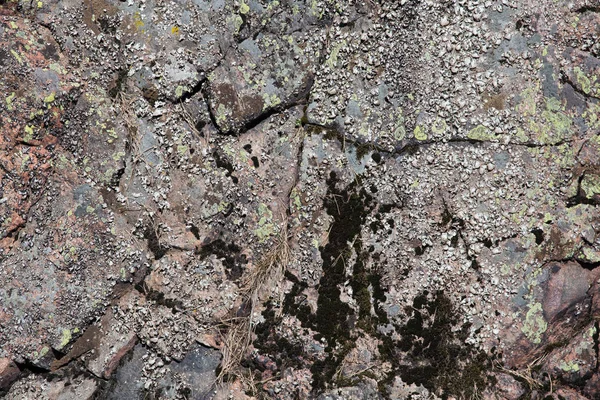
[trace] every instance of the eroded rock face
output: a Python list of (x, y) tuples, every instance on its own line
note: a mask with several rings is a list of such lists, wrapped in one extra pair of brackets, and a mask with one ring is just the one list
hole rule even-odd
[(432, 399), (600, 398), (599, 313), (600, 88), (599, 5), (588, 1), (398, 1), (262, 0), (30, 1), (0, 0), (0, 395), (13, 399), (251, 399)]

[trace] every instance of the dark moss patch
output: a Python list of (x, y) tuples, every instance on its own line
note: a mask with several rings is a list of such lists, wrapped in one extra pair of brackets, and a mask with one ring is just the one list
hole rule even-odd
[[(328, 191), (324, 201), (324, 207), (333, 220), (330, 230), (328, 244), (320, 248), (324, 274), (319, 282), (318, 289), (317, 311), (313, 314), (305, 299), (303, 292), (308, 286), (287, 271), (286, 278), (295, 284), (286, 296), (283, 306), (284, 313), (296, 316), (304, 327), (318, 332), (315, 336), (316, 340), (326, 339), (326, 358), (313, 361), (311, 368), (313, 376), (313, 388), (316, 393), (332, 384), (333, 377), (343, 359), (354, 346), (356, 327), (369, 332), (375, 332), (377, 315), (372, 315), (372, 308), (378, 309), (382, 291), (379, 285), (380, 278), (372, 274), (366, 266), (370, 254), (368, 250), (364, 250), (360, 237), (360, 231), (367, 217), (374, 209), (373, 197), (360, 185), (359, 179), (344, 188), (338, 188), (339, 180), (333, 171), (327, 181)], [(359, 305), (358, 314), (347, 304), (340, 300), (341, 295), (340, 288), (349, 277), (346, 274), (346, 266), (353, 253), (357, 255), (350, 278), (350, 284), (353, 289), (353, 295)], [(379, 297), (376, 303), (371, 302), (371, 292), (376, 292)], [(336, 382), (340, 386), (344, 382)]]
[(544, 233), (542, 229), (536, 228), (531, 231), (535, 236), (535, 240), (537, 245), (539, 245), (543, 243), (544, 239)]
[(123, 167), (124, 168), (119, 168), (117, 171), (112, 174), (109, 186), (113, 188), (115, 188), (119, 186), (121, 178), (125, 172), (125, 168)]
[(371, 294), (369, 290), (369, 276), (366, 267), (366, 262), (368, 257), (368, 253), (362, 251), (362, 244), (360, 240), (357, 240), (354, 247), (358, 256), (353, 268), (352, 276), (350, 280), (350, 284), (353, 290), (353, 296), (357, 301), (359, 308), (359, 315), (360, 327), (364, 330), (369, 331), (373, 327), (371, 311), (372, 304), (371, 301)]
[(575, 207), (575, 206), (583, 204), (592, 205), (598, 205), (597, 195), (590, 199), (586, 195), (585, 190), (583, 190), (582, 185), (583, 180), (585, 177), (585, 171), (578, 179), (578, 183), (577, 194), (567, 199), (566, 204), (567, 208)]
[(357, 144), (356, 149), (356, 156), (359, 161), (361, 161), (365, 155), (367, 155), (371, 149), (371, 145), (367, 143), (360, 143), (362, 144)]
[[(263, 312), (264, 321), (256, 326), (255, 333), (258, 336), (253, 345), (261, 354), (269, 356), (276, 364), (279, 370), (291, 367), (300, 368), (304, 367), (304, 361), (306, 357), (302, 346), (291, 342), (286, 338), (278, 334), (277, 329), (281, 322), (282, 318), (277, 317), (272, 302), (268, 302), (266, 308)], [(251, 362), (248, 366), (254, 369), (263, 369), (261, 366)]]
[[(332, 171), (327, 181), (328, 191), (324, 201), (324, 206), (328, 214), (334, 218), (330, 229), (329, 242), (320, 250), (323, 261), (323, 275), (319, 283), (318, 291), (317, 310), (315, 322), (317, 331), (326, 339), (326, 359), (322, 361), (316, 361), (311, 369), (313, 376), (313, 389), (318, 390), (323, 389), (330, 382), (340, 363), (346, 355), (354, 346), (350, 331), (356, 319), (354, 312), (348, 305), (340, 300), (341, 293), (339, 288), (346, 280), (346, 265), (352, 253), (352, 245), (354, 241), (358, 256), (356, 269), (363, 272), (364, 268), (360, 240), (355, 242), (358, 236), (367, 216), (373, 209), (373, 199), (364, 188), (358, 188), (358, 180), (353, 181), (348, 187), (341, 189), (337, 187), (339, 181)], [(365, 276), (357, 277), (354, 283), (358, 290), (359, 312), (359, 316), (367, 314), (367, 306), (370, 310), (370, 301), (364, 287)]]
[(192, 224), (191, 223), (190, 230), (191, 232), (198, 241), (200, 238), (200, 234), (199, 229), (196, 225)]
[(285, 297), (283, 308), (284, 313), (297, 317), (300, 321), (303, 327), (308, 328), (314, 328), (314, 316), (309, 305), (304, 300), (307, 298), (302, 293), (304, 289), (306, 289), (308, 285), (304, 282), (301, 281), (295, 276), (288, 271), (285, 271), (285, 276), (289, 281), (293, 282), (293, 286), (289, 293)]
[(164, 293), (153, 289), (147, 286), (143, 281), (134, 286), (136, 290), (145, 295), (146, 299), (153, 301), (160, 305), (170, 308), (173, 314), (183, 309), (183, 303), (181, 300), (173, 299), (165, 297)]
[(162, 258), (168, 251), (168, 247), (161, 244), (156, 231), (151, 224), (148, 224), (145, 229), (143, 234), (145, 239), (147, 240), (147, 244), (149, 249), (154, 256), (155, 259), (158, 260)]
[(487, 371), (491, 368), (491, 359), (484, 352), (464, 343), (469, 335), (470, 324), (461, 325), (460, 313), (455, 309), (450, 299), (440, 290), (430, 294), (426, 291), (414, 299), (412, 307), (407, 307), (405, 311), (409, 317), (406, 323), (399, 328), (400, 340), (390, 349), (391, 343), (384, 343), (384, 351), (396, 359), (402, 355), (396, 352), (399, 350), (403, 353), (402, 362), (395, 366), (404, 383), (421, 385), (445, 399), (452, 395), (459, 398), (472, 398), (478, 389), (482, 390), (488, 383)]
[(142, 90), (142, 94), (143, 98), (147, 100), (152, 106), (154, 106), (159, 97), (159, 93), (157, 88), (152, 85), (146, 87)]
[(203, 259), (211, 255), (215, 255), (217, 258), (222, 259), (223, 265), (225, 266), (228, 279), (235, 280), (239, 279), (242, 275), (244, 270), (244, 267), (247, 262), (246, 256), (241, 253), (241, 248), (234, 243), (227, 243), (221, 239), (217, 239), (202, 246), (199, 251), (200, 258)]
[(109, 91), (109, 96), (112, 98), (116, 98), (118, 94), (122, 91), (124, 85), (127, 79), (128, 71), (125, 69), (121, 69), (118, 73), (113, 85), (113, 86)]
[(225, 154), (219, 151), (214, 151), (212, 154), (215, 160), (215, 163), (218, 168), (222, 168), (227, 171), (226, 176), (231, 178), (233, 183), (237, 184), (239, 179), (231, 174), (235, 171), (233, 164), (230, 161)]

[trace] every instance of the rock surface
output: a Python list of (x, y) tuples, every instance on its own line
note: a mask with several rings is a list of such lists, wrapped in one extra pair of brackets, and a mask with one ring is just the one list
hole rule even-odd
[(600, 399), (599, 344), (600, 324), (600, 5), (597, 1), (466, 0), (462, 1), (205, 0), (0, 0), (0, 396), (9, 399), (551, 399)]

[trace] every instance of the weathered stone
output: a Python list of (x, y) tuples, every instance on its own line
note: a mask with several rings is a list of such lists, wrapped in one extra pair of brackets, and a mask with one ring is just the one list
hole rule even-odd
[(0, 358), (0, 390), (5, 390), (20, 376), (20, 371), (16, 364), (7, 358)]

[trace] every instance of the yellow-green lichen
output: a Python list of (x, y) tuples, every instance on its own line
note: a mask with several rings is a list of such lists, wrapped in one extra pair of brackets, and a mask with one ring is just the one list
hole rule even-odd
[(250, 7), (242, 0), (239, 7), (239, 13), (243, 15), (247, 15), (250, 10)]
[(291, 193), (290, 198), (292, 201), (292, 203), (296, 211), (300, 210), (302, 206), (302, 204), (300, 196), (296, 188), (294, 188)]
[(316, 17), (320, 19), (323, 17), (323, 11), (319, 9), (318, 2), (318, 0), (313, 0), (311, 1), (310, 10), (311, 14)]
[(342, 41), (333, 46), (332, 50), (327, 60), (326, 61), (326, 65), (330, 67), (330, 68), (334, 68), (336, 65), (338, 60), (339, 54), (341, 49), (347, 45), (347, 41), (343, 40)]
[(39, 352), (35, 351), (33, 353), (33, 359), (37, 361), (38, 360), (44, 357), (50, 350), (51, 349), (47, 346), (44, 346)]
[(9, 96), (5, 98), (8, 110), (11, 111), (14, 109), (13, 104), (13, 102), (16, 96), (15, 92), (12, 92)]
[(397, 111), (397, 115), (395, 128), (393, 134), (393, 135), (396, 140), (400, 140), (404, 139), (406, 135), (405, 126), (405, 122), (402, 109), (398, 107)]
[(44, 98), (44, 102), (47, 104), (51, 103), (55, 101), (55, 92), (52, 92), (51, 94)]
[(231, 18), (228, 19), (228, 23), (232, 25), (233, 25), (235, 33), (239, 33), (240, 30), (244, 22), (242, 17), (238, 14), (234, 14)]
[(138, 30), (142, 30), (143, 26), (144, 28), (144, 23), (142, 19), (141, 15), (139, 12), (135, 12), (133, 16), (133, 20), (135, 28)]
[(113, 154), (112, 159), (115, 161), (120, 161), (120, 160), (125, 158), (126, 154), (125, 152), (121, 151)]
[(539, 82), (534, 86), (528, 88), (521, 92), (521, 102), (517, 106), (518, 111), (525, 116), (535, 115), (536, 111), (536, 100), (537, 94), (539, 90)]
[(437, 118), (433, 123), (431, 127), (432, 132), (436, 134), (436, 135), (440, 135), (444, 133), (447, 129), (448, 128), (447, 124), (445, 120), (440, 118)]
[(596, 175), (586, 174), (581, 182), (581, 188), (585, 193), (586, 198), (590, 199), (595, 196), (600, 194), (600, 176)]
[(63, 329), (60, 343), (58, 347), (59, 350), (64, 348), (67, 344), (68, 345), (72, 338), (72, 332), (68, 329)]
[(529, 309), (526, 315), (524, 323), (522, 329), (521, 329), (524, 334), (532, 343), (537, 344), (541, 343), (541, 338), (544, 333), (547, 329), (547, 323), (543, 316), (542, 304), (535, 302), (529, 305)]
[(275, 107), (281, 104), (281, 99), (275, 94), (270, 95), (266, 93), (263, 93), (263, 102), (264, 100), (263, 107), (263, 111), (267, 109)]
[(600, 102), (595, 104), (589, 104), (587, 109), (583, 112), (582, 116), (586, 121), (587, 124), (590, 129), (600, 129)]
[(25, 142), (29, 142), (33, 139), (34, 133), (33, 127), (26, 125), (24, 129), (25, 131), (25, 136), (23, 137), (23, 141)]
[(582, 251), (586, 261), (593, 263), (597, 263), (600, 262), (600, 253), (596, 252), (596, 251), (589, 247), (584, 247)]
[(468, 132), (467, 137), (472, 140), (485, 141), (489, 141), (495, 138), (495, 134), (491, 133), (489, 129), (483, 125), (478, 125), (472, 129)]
[(531, 118), (526, 126), (540, 144), (556, 144), (562, 141), (570, 135), (573, 122), (571, 118), (562, 111), (563, 107), (559, 100), (555, 98), (550, 98), (546, 100), (546, 108), (541, 114), (543, 121), (539, 122)]
[(22, 59), (21, 58), (17, 52), (15, 50), (11, 49), (10, 51), (13, 56), (18, 62), (18, 63), (22, 65), (23, 63)]
[(422, 141), (427, 140), (428, 137), (423, 126), (419, 125), (417, 125), (414, 130), (414, 136), (416, 140)]
[(572, 361), (568, 363), (563, 360), (562, 359), (559, 365), (559, 368), (565, 372), (577, 372), (581, 369), (580, 368), (577, 362), (573, 361)]
[(588, 77), (585, 74), (579, 67), (575, 67), (574, 70), (578, 84), (579, 84), (582, 90), (585, 94), (590, 94), (590, 93), (592, 89), (592, 83)]
[(529, 138), (525, 132), (522, 128), (517, 128), (515, 136), (515, 137), (519, 143), (525, 143), (529, 141)]
[(219, 124), (226, 122), (226, 117), (227, 109), (223, 104), (219, 104), (217, 108), (216, 118), (216, 122)]
[(269, 236), (273, 235), (275, 230), (275, 226), (272, 221), (273, 217), (272, 211), (265, 204), (261, 203), (258, 208), (259, 221), (258, 222), (258, 228), (254, 232), (258, 238), (260, 242), (265, 241)]
[(184, 145), (178, 145), (177, 147), (177, 151), (180, 155), (184, 155), (188, 150), (188, 146)]

